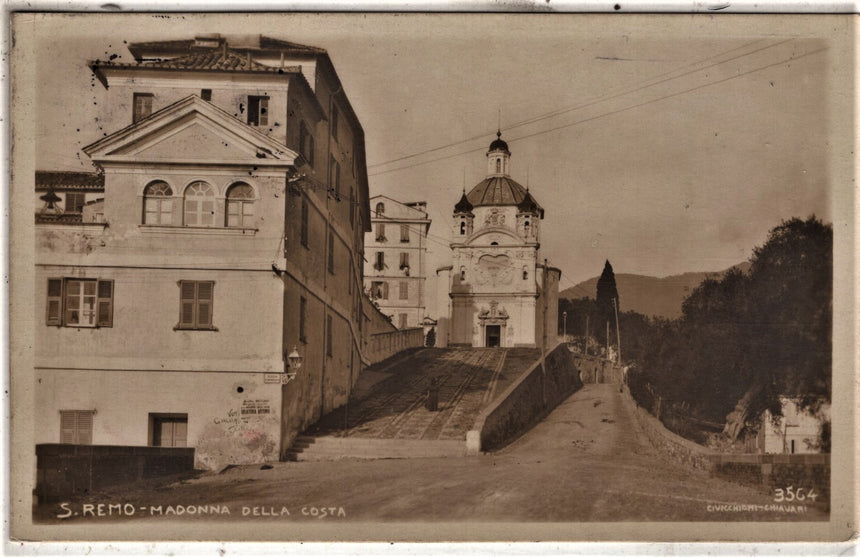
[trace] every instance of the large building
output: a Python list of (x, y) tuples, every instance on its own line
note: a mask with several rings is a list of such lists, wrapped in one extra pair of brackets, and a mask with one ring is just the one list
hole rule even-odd
[(426, 202), (402, 203), (385, 196), (376, 196), (370, 199), (372, 231), (366, 235), (365, 246), (367, 257), (364, 270), (366, 291), (382, 312), (391, 318), (393, 324), (400, 329), (421, 327), (425, 316), (426, 306), (425, 295), (427, 274), (426, 269), (427, 235), (432, 221), (428, 218)]
[(553, 345), (557, 338), (558, 290), (561, 271), (547, 265), (540, 255), (540, 225), (545, 212), (529, 191), (510, 177), (510, 151), (500, 132), (487, 151), (487, 177), (462, 196), (454, 207), (451, 232), (452, 265), (439, 268), (440, 284), (446, 285), (447, 300), (439, 300), (448, 307), (448, 319), (440, 320), (437, 344), (483, 347), (504, 347)]
[(363, 130), (325, 50), (265, 37), (227, 38), (211, 34), (186, 40), (130, 44), (135, 63), (91, 62), (91, 71), (107, 90), (108, 103), (97, 115), (105, 133), (84, 149), (96, 167), (95, 173), (37, 172), (36, 256), (37, 326), (35, 353), (35, 442), (196, 447), (196, 465), (206, 468), (283, 458), (295, 436), (323, 414), (345, 403), (362, 363), (363, 239), (370, 226)]

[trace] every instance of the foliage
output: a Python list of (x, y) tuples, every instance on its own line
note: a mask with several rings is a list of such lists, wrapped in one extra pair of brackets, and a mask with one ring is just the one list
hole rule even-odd
[(780, 396), (798, 396), (800, 408), (815, 413), (823, 402), (830, 400), (831, 369), (832, 257), (832, 227), (813, 217), (804, 221), (796, 218), (785, 221), (771, 231), (765, 244), (755, 249), (749, 272), (731, 271), (718, 280), (708, 279), (702, 282), (684, 302), (680, 319), (662, 327), (654, 350), (647, 350), (642, 362), (649, 383), (668, 400), (689, 402), (692, 412), (700, 418), (722, 421), (745, 394), (750, 393), (747, 410), (749, 416), (758, 416), (767, 408), (775, 416), (781, 416)]
[(427, 333), (425, 342), (425, 346), (430, 347), (434, 347), (436, 342), (436, 330), (433, 326)]
[(618, 310), (620, 313), (620, 307), (618, 293), (613, 268), (607, 259), (604, 268), (598, 280), (596, 290), (596, 301), (598, 312), (599, 325), (605, 327), (608, 321), (610, 324), (610, 328), (614, 333), (615, 327), (615, 305), (618, 304)]
[[(629, 389), (639, 404), (651, 410), (684, 408), (690, 421), (725, 423), (726, 417), (745, 396), (747, 416), (753, 420), (768, 408), (776, 419), (782, 414), (780, 396), (796, 396), (801, 410), (817, 413), (822, 403), (831, 401), (832, 243), (832, 227), (813, 216), (805, 220), (792, 218), (771, 230), (765, 243), (754, 250), (749, 271), (731, 270), (720, 278), (705, 279), (683, 303), (681, 318), (674, 320), (656, 319), (632, 312), (619, 313), (623, 361), (635, 364), (629, 375)], [(601, 345), (605, 344), (605, 307), (597, 300), (588, 298), (576, 300), (560, 300), (560, 311), (568, 311), (568, 334), (584, 336), (585, 320), (589, 316), (591, 338)], [(608, 279), (598, 291), (605, 301), (610, 288)], [(822, 444), (829, 443), (829, 431), (822, 431)], [(603, 275), (611, 276), (609, 261)]]

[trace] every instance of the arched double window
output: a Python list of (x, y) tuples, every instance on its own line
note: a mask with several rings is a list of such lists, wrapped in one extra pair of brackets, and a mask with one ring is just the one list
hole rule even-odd
[(379, 216), (384, 215), (385, 209), (384, 203), (380, 202), (376, 204), (376, 212), (377, 216)]
[(226, 227), (252, 228), (254, 225), (254, 192), (252, 187), (245, 183), (241, 182), (233, 185), (227, 190), (226, 201)]
[(173, 225), (173, 192), (169, 185), (163, 181), (154, 181), (146, 186), (144, 190), (144, 211), (143, 220), (144, 224), (157, 225)]
[(205, 182), (201, 181), (195, 181), (188, 186), (185, 190), (184, 199), (184, 226), (201, 227), (211, 227), (215, 226), (215, 194), (212, 186)]

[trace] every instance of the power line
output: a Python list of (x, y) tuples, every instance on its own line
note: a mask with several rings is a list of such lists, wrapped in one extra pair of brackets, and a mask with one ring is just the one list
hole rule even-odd
[[(754, 54), (761, 51), (781, 45), (795, 39), (787, 39), (716, 63), (708, 66), (697, 68), (674, 77), (660, 80), (660, 78), (671, 74), (693, 65), (697, 65), (707, 61), (753, 45), (766, 39), (760, 39), (752, 42), (680, 67), (647, 79), (641, 82), (646, 84), (632, 89), (626, 88), (617, 93), (607, 96), (601, 96), (581, 104), (557, 110), (524, 120), (515, 123), (506, 127), (506, 131), (586, 107), (603, 102), (672, 80), (680, 78), (740, 58)], [(367, 168), (373, 168), (390, 164), (445, 149), (479, 139), (486, 138), (486, 133), (462, 140), (383, 162), (370, 165)]]
[[(639, 103), (579, 120), (515, 138), (506, 140), (510, 143), (534, 137), (555, 131), (620, 113), (684, 94), (723, 83), (741, 77), (793, 61), (825, 51), (827, 47), (819, 49), (762, 66), (753, 69), (745, 72), (736, 74), (720, 80), (704, 84)], [(481, 147), (412, 164), (371, 174), (368, 176), (375, 176), (403, 170), (459, 156), (484, 149)]]

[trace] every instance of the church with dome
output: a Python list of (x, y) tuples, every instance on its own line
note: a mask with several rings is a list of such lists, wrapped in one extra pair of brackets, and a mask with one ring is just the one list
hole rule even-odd
[(465, 188), (460, 199), (454, 206), (451, 227), (451, 249), (452, 263), (437, 270), (442, 297), (439, 308), (447, 307), (447, 318), (440, 319), (437, 345), (484, 347), (540, 347), (545, 337), (548, 347), (557, 341), (558, 289), (561, 271), (548, 265), (540, 254), (540, 236), (544, 210), (530, 190), (510, 177), (511, 152), (499, 132), (487, 151), (487, 177), (466, 193)]

